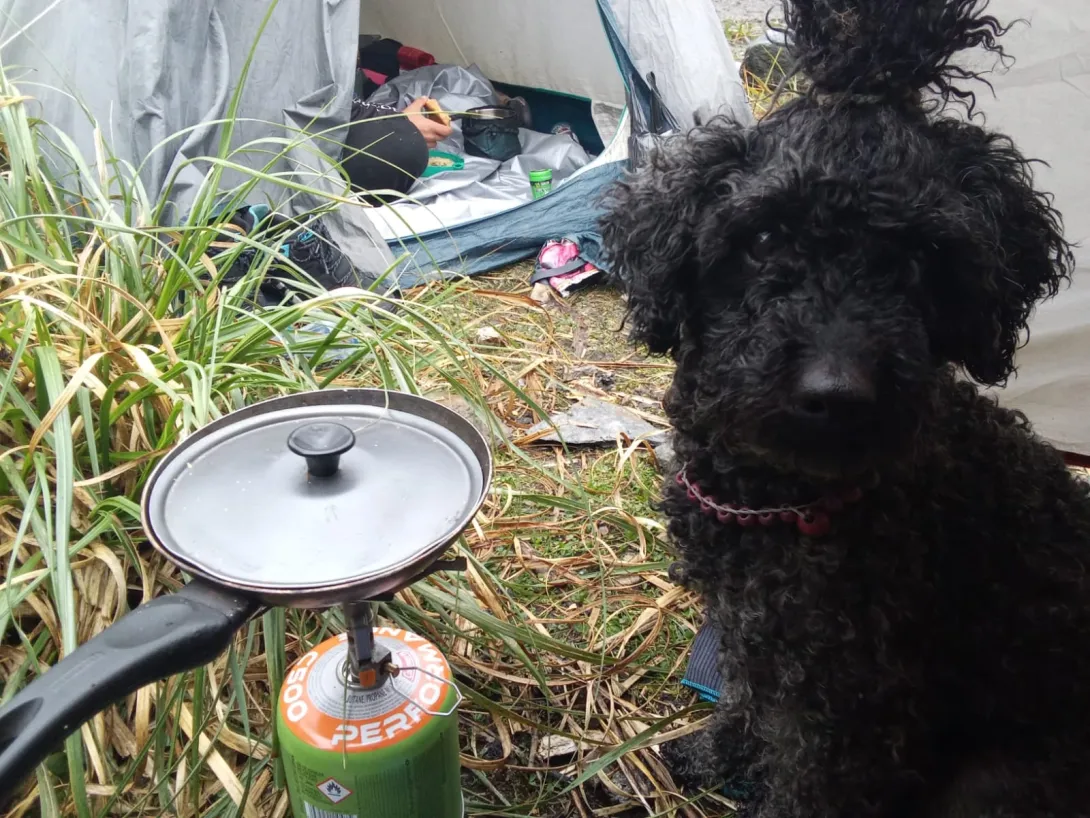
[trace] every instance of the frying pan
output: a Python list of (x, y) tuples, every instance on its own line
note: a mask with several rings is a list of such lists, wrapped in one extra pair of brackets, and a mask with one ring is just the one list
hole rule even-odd
[(467, 420), (441, 405), (413, 395), (369, 389), (339, 389), (304, 393), (265, 401), (227, 415), (195, 432), (160, 461), (146, 483), (141, 505), (142, 522), (152, 546), (194, 579), (178, 591), (143, 604), (65, 657), (15, 695), (0, 711), (0, 800), (13, 791), (68, 735), (114, 702), (157, 680), (205, 665), (228, 648), (236, 631), (268, 606), (319, 608), (379, 597), (404, 587), (425, 574), (480, 509), (492, 477), (489, 445)]

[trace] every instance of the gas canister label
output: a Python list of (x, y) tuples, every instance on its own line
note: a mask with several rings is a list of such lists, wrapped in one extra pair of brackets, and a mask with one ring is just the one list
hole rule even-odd
[(424, 638), (398, 628), (376, 628), (374, 641), (390, 651), (393, 663), (402, 668), (422, 668), (428, 673), (407, 669), (375, 691), (349, 688), (345, 683), (344, 667), (347, 656), (347, 638), (343, 633), (336, 642), (325, 643), (301, 658), (289, 672), (280, 695), (279, 707), (286, 726), (297, 736), (316, 748), (349, 752), (367, 752), (395, 744), (417, 732), (433, 718), (425, 711), (441, 709), (451, 685), (450, 667), (441, 652)]
[(351, 790), (339, 782), (335, 778), (329, 777), (317, 785), (318, 791), (328, 799), (332, 804), (337, 804), (351, 796), (353, 794)]
[(358, 818), (358, 816), (335, 812), (318, 807), (308, 802), (304, 802), (303, 805), (305, 812), (305, 818)]

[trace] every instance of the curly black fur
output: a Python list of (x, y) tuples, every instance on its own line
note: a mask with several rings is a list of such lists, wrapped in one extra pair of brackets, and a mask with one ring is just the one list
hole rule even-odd
[(955, 56), (966, 49), (981, 48), (1004, 60), (1007, 56), (998, 39), (1009, 30), (994, 17), (984, 13), (990, 0), (793, 0), (784, 4), (785, 25), (777, 30), (790, 34), (798, 67), (819, 91), (829, 93), (884, 94), (933, 90), (946, 99), (972, 97), (972, 93), (955, 85), (960, 80), (981, 78), (979, 73), (953, 62)]
[[(606, 248), (628, 296), (634, 340), (675, 359), (678, 371), (665, 403), (675, 427), (678, 458), (709, 494), (753, 507), (807, 502), (849, 486), (869, 486), (861, 502), (836, 515), (827, 537), (806, 537), (790, 526), (742, 528), (705, 515), (668, 479), (663, 504), (687, 584), (701, 592), (722, 633), (723, 698), (709, 730), (665, 753), (681, 780), (695, 784), (748, 775), (758, 786), (748, 814), (762, 818), (980, 818), (1090, 816), (1090, 578), (1090, 489), (1070, 476), (1059, 454), (1035, 437), (1024, 416), (1001, 408), (971, 383), (1000, 384), (1010, 375), (1034, 305), (1057, 292), (1072, 270), (1072, 255), (1049, 197), (1034, 188), (1030, 163), (1006, 137), (962, 120), (927, 114), (910, 92), (961, 76), (948, 64), (958, 50), (975, 44), (994, 48), (1001, 26), (970, 0), (797, 0), (787, 11), (800, 57), (819, 89), (747, 130), (719, 120), (670, 142), (612, 192), (603, 226)], [(848, 416), (828, 412), (844, 394), (833, 389), (815, 412), (799, 395), (815, 370), (851, 387)]]

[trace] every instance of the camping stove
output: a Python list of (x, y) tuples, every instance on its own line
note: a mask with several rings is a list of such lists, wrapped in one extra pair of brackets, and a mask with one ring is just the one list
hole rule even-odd
[[(435, 645), (415, 633), (397, 628), (375, 626), (372, 603), (392, 599), (392, 593), (381, 600), (361, 601), (342, 605), (347, 631), (318, 645), (293, 664), (281, 690), (276, 715), (276, 727), (295, 818), (462, 818), (457, 708), (462, 700), (446, 659)], [(464, 560), (437, 563), (431, 571), (464, 567)]]

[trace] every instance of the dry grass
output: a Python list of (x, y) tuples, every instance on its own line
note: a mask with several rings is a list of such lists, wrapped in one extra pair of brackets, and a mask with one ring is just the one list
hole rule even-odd
[[(462, 642), (451, 646), (453, 661), (486, 683), (492, 698), (509, 711), (500, 717), (493, 709), (465, 712), (467, 768), (488, 774), (465, 784), (479, 804), (512, 801), (503, 814), (580, 815), (721, 815), (729, 804), (711, 796), (689, 806), (676, 796), (656, 753), (648, 747), (625, 754), (572, 789), (572, 783), (586, 777), (587, 763), (617, 754), (617, 749), (655, 734), (690, 731), (679, 718), (691, 700), (678, 685), (696, 625), (694, 600), (663, 577), (668, 558), (651, 504), (657, 493), (657, 466), (647, 444), (619, 441), (615, 449), (562, 452), (558, 447), (532, 445), (526, 450), (534, 465), (501, 458), (496, 480), (497, 495), (469, 540), (476, 556), (494, 574), (496, 585), (477, 596), (499, 618), (522, 617), (534, 630), (600, 657), (598, 662), (540, 654), (551, 702), (542, 695), (540, 683), (494, 652), (462, 654)], [(501, 337), (494, 351), (479, 352), (510, 374), (532, 403), (492, 389), (491, 408), (517, 436), (547, 414), (564, 408), (584, 394), (626, 405), (665, 427), (658, 398), (670, 375), (670, 365), (640, 358), (631, 351), (619, 329), (624, 312), (615, 292), (595, 289), (543, 308), (528, 299), (528, 267), (520, 266), (481, 281), (467, 295), (467, 331)], [(569, 504), (565, 484), (578, 484), (588, 497)], [(535, 499), (518, 501), (506, 492), (531, 492)]]
[[(3, 699), (140, 603), (179, 588), (184, 579), (143, 541), (136, 502), (151, 465), (186, 433), (225, 412), (269, 395), (330, 386), (381, 386), (425, 393), (468, 413), (496, 436), (496, 477), (485, 508), (455, 549), (470, 560), (466, 574), (432, 576), (378, 609), (381, 619), (416, 630), (438, 644), (451, 661), (467, 700), (461, 711), (463, 779), (470, 815), (563, 817), (729, 816), (733, 805), (713, 793), (690, 802), (676, 793), (655, 749), (662, 740), (697, 729), (707, 710), (679, 685), (699, 615), (697, 601), (665, 580), (669, 557), (657, 515), (658, 465), (647, 443), (619, 439), (613, 446), (580, 450), (517, 441), (531, 425), (587, 394), (624, 405), (665, 427), (659, 399), (671, 375), (670, 365), (634, 354), (619, 331), (624, 308), (616, 292), (597, 288), (542, 307), (529, 297), (528, 264), (470, 282), (431, 285), (410, 294), (393, 319), (379, 312), (373, 295), (342, 293), (253, 314), (244, 309), (247, 283), (228, 293), (195, 278), (210, 267), (201, 211), (166, 253), (162, 236), (137, 226), (152, 223), (153, 205), (122, 180), (132, 224), (117, 223), (117, 202), (90, 184), (78, 207), (60, 211), (63, 195), (37, 159), (37, 129), (0, 73), (0, 258), (0, 561), (0, 673)], [(289, 810), (271, 727), (272, 704), (289, 663), (344, 626), (338, 611), (275, 610), (248, 624), (228, 653), (209, 666), (148, 686), (89, 722), (38, 770), (5, 818), (135, 816), (283, 818)], [(290, 329), (313, 319), (339, 328), (330, 339), (292, 339)], [(768, 78), (746, 78), (759, 115), (773, 100)], [(351, 337), (353, 355), (333, 368), (322, 363), (323, 352)], [(92, 162), (89, 183), (108, 169)], [(738, 28), (736, 44), (754, 32)]]
[[(663, 579), (667, 557), (652, 507), (657, 474), (651, 451), (635, 442), (620, 441), (614, 449), (569, 452), (533, 444), (520, 452), (499, 448), (494, 491), (463, 545), (473, 560), (466, 577), (437, 577), (403, 592), (381, 613), (436, 640), (453, 662), (470, 700), (462, 712), (467, 793), (473, 814), (588, 815), (723, 814), (722, 801), (683, 807), (651, 747), (655, 732), (674, 732), (688, 702), (677, 686), (694, 624), (693, 600)], [(181, 815), (194, 815), (224, 795), (253, 815), (282, 815), (288, 805), (275, 784), (270, 742), (273, 689), (283, 667), (339, 627), (338, 613), (276, 612), (240, 635), (233, 652), (203, 671), (174, 678), (142, 691), (82, 729), (87, 756), (87, 802), (95, 814), (153, 815), (171, 803)], [(614, 400), (663, 423), (655, 398), (670, 372), (664, 364), (636, 359), (615, 331), (620, 305), (612, 295), (594, 291), (548, 310), (529, 300), (520, 269), (500, 279), (485, 279), (454, 292), (442, 285), (410, 295), (415, 310), (436, 302), (433, 319), (469, 338), (471, 385), (513, 435), (585, 393)], [(139, 530), (96, 525), (104, 502), (85, 485), (108, 482), (118, 497), (136, 497), (141, 472), (159, 451), (146, 418), (115, 419), (113, 441), (126, 440), (137, 458), (116, 450), (109, 477), (76, 482), (72, 513), (82, 537), (71, 564), (77, 643), (106, 628), (132, 604), (178, 588), (180, 574), (142, 543)], [(50, 585), (40, 583), (12, 612), (19, 637), (0, 646), (0, 664), (13, 687), (31, 659), (48, 666), (67, 639)], [(45, 576), (38, 539), (20, 534), (25, 501), (5, 491), (0, 503), (0, 557), (20, 565), (6, 588), (24, 587)], [(419, 390), (447, 400), (451, 383), (437, 370), (423, 365), (412, 373)], [(74, 810), (61, 756), (51, 762), (60, 815)], [(87, 362), (77, 345), (57, 345), (60, 367), (69, 374)], [(155, 736), (180, 742), (167, 768), (156, 761)], [(9, 815), (35, 815), (42, 792), (36, 787)], [(33, 396), (35, 372), (15, 369), (17, 392)], [(473, 342), (484, 326), (497, 330), (500, 341)], [(335, 379), (330, 385), (368, 385), (359, 375)], [(518, 623), (517, 639), (506, 638), (501, 626)], [(7, 443), (9, 460), (23, 447), (13, 438)], [(282, 627), (284, 646), (269, 644)], [(0, 300), (19, 287), (8, 285)]]
[[(25, 117), (18, 93), (3, 81), (1, 197), (14, 216), (0, 222), (0, 551), (6, 567), (0, 595), (0, 665), (4, 698), (141, 602), (179, 588), (183, 577), (144, 543), (135, 504), (150, 467), (180, 436), (224, 412), (269, 395), (328, 386), (404, 387), (451, 403), (496, 432), (497, 470), (490, 499), (458, 548), (471, 562), (465, 576), (435, 576), (399, 594), (379, 615), (434, 639), (451, 660), (468, 700), (462, 711), (464, 782), (470, 814), (504, 816), (723, 816), (732, 805), (713, 793), (689, 803), (675, 792), (654, 748), (663, 739), (695, 729), (706, 710), (678, 685), (697, 623), (696, 601), (664, 579), (669, 558), (654, 509), (659, 470), (649, 446), (636, 440), (589, 450), (504, 443), (585, 394), (616, 402), (665, 427), (659, 400), (671, 368), (636, 356), (618, 331), (624, 310), (615, 292), (595, 289), (543, 307), (530, 299), (526, 265), (468, 283), (430, 286), (411, 294), (398, 318), (376, 317), (375, 300), (362, 294), (317, 299), (255, 317), (240, 309), (246, 292), (224, 293), (192, 277), (209, 266), (200, 229), (191, 227), (188, 257), (164, 255), (160, 236), (111, 221), (117, 203), (91, 187), (78, 216), (56, 210), (62, 197), (34, 156), (37, 125)], [(338, 612), (276, 610), (249, 624), (229, 653), (208, 667), (149, 686), (90, 722), (39, 770), (7, 816), (283, 816), (289, 811), (271, 731), (271, 705), (289, 663), (343, 626)], [(285, 340), (285, 333), (308, 320), (322, 320), (363, 345), (335, 369), (320, 364), (323, 340)], [(153, 208), (136, 188), (125, 188), (135, 225), (152, 223)], [(178, 312), (174, 299), (181, 290), (200, 295)]]
[[(0, 659), (7, 695), (137, 604), (180, 587), (182, 576), (143, 542), (134, 505), (151, 464), (182, 431), (264, 395), (320, 386), (407, 384), (519, 435), (531, 424), (587, 393), (617, 401), (664, 425), (657, 401), (670, 367), (636, 357), (618, 333), (621, 305), (614, 294), (596, 290), (544, 308), (528, 298), (525, 267), (466, 285), (434, 285), (408, 295), (399, 318), (376, 324), (363, 295), (320, 298), (294, 311), (266, 313), (263, 319), (282, 329), (315, 318), (344, 323), (369, 354), (333, 372), (310, 365), (316, 341), (291, 345), (244, 313), (229, 321), (231, 298), (212, 289), (183, 317), (160, 317), (141, 305), (157, 295), (102, 301), (111, 290), (108, 242), (94, 240), (69, 263), (19, 262), (13, 244), (2, 244), (12, 263), (0, 284), (0, 332), (12, 365), (0, 391), (0, 557), (8, 564)], [(379, 613), (436, 641), (450, 658), (469, 701), (462, 711), (465, 785), (471, 815), (723, 815), (730, 806), (712, 795), (690, 805), (676, 794), (652, 747), (665, 736), (689, 730), (689, 701), (677, 684), (695, 624), (693, 600), (663, 579), (667, 557), (653, 510), (657, 466), (646, 444), (620, 440), (614, 448), (564, 453), (556, 447), (498, 445), (493, 494), (460, 547), (472, 562), (466, 576), (436, 576), (405, 591)], [(209, 667), (147, 687), (92, 721), (45, 765), (9, 816), (54, 815), (285, 815), (269, 715), (285, 666), (342, 626), (337, 612), (273, 611), (240, 633), (232, 651)], [(218, 321), (215, 366), (203, 361), (200, 326)]]
[[(802, 77), (788, 77), (786, 54), (782, 52), (772, 57), (757, 73), (742, 65), (741, 78), (756, 117), (761, 118), (804, 91), (806, 82)], [(724, 32), (735, 56), (741, 63), (748, 45), (760, 38), (764, 30), (764, 21), (740, 20), (729, 20), (724, 22)]]
[(743, 69), (742, 77), (755, 114), (760, 119), (803, 92), (805, 87), (804, 81), (798, 77), (784, 77), (781, 57), (777, 57), (770, 68), (763, 74), (759, 75)]

